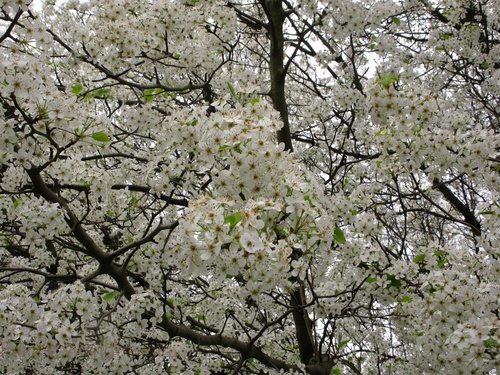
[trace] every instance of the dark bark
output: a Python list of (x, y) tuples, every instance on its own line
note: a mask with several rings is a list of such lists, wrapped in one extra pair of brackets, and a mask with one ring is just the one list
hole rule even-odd
[(75, 237), (83, 246), (87, 250), (89, 255), (99, 262), (100, 267), (97, 273), (103, 274), (107, 274), (114, 279), (127, 298), (130, 298), (135, 292), (126, 275), (125, 269), (113, 263), (113, 259), (108, 256), (105, 251), (98, 246), (87, 232), (80, 221), (70, 208), (65, 200), (48, 187), (41, 175), (39, 170), (35, 168), (27, 169), (27, 173), (33, 184), (33, 190), (47, 201), (53, 203), (59, 204), (64, 213), (65, 221)]
[(287, 13), (283, 8), (281, 0), (261, 0), (261, 3), (268, 19), (267, 29), (270, 40), (270, 56), (269, 65), (271, 85), (270, 96), (274, 107), (280, 114), (283, 124), (282, 128), (277, 135), (279, 143), (284, 143), (286, 151), (293, 151), (287, 104), (285, 93), (285, 88), (286, 70), (284, 66), (284, 39), (283, 26), (286, 19)]
[[(181, 324), (177, 324), (165, 318), (159, 325), (172, 337), (180, 337), (188, 340), (199, 346), (220, 346), (233, 349), (239, 352), (244, 358), (248, 359), (253, 358), (270, 368), (281, 369), (287, 371), (291, 370), (300, 371), (299, 367), (295, 365), (291, 365), (279, 359), (273, 358), (262, 351), (262, 349), (253, 344), (251, 344), (218, 334), (208, 335), (197, 332)], [(306, 365), (306, 371), (312, 375), (325, 375), (329, 373), (324, 366), (316, 364)]]
[[(268, 19), (267, 29), (270, 40), (270, 54), (269, 67), (271, 84), (270, 95), (274, 108), (279, 112), (283, 123), (283, 127), (278, 133), (278, 143), (284, 143), (286, 151), (293, 151), (293, 147), (288, 114), (288, 109), (285, 92), (285, 88), (286, 70), (284, 64), (284, 51), (285, 45), (283, 28), (287, 15), (281, 0), (261, 0), (261, 4), (265, 12)], [(315, 355), (316, 349), (312, 337), (312, 332), (311, 323), (303, 306), (305, 305), (304, 288), (302, 285), (297, 290), (291, 294), (291, 305), (295, 308), (292, 314), (296, 329), (296, 335), (301, 361), (305, 364), (309, 364)]]
[(465, 223), (467, 223), (475, 236), (481, 236), (481, 225), (471, 210), (463, 203), (458, 198), (445, 184), (446, 183), (440, 182), (437, 178), (433, 180), (434, 188), (440, 191), (446, 199), (450, 202), (453, 207), (463, 215)]

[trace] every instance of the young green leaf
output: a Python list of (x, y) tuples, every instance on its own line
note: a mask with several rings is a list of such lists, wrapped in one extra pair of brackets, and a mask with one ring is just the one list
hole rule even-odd
[(335, 241), (342, 244), (346, 242), (346, 240), (345, 236), (343, 232), (340, 228), (336, 227), (335, 226), (334, 233), (334, 237)]
[(384, 128), (382, 129), (381, 129), (375, 133), (375, 136), (381, 136), (390, 135), (391, 133), (392, 132), (388, 129)]
[(495, 215), (495, 211), (480, 211), (482, 212), (478, 212), (478, 215)]
[(15, 209), (17, 209), (22, 202), (22, 197), (20, 197), (16, 199), (13, 203), (14, 210)]
[(147, 89), (143, 92), (146, 102), (152, 102), (155, 98), (157, 96), (163, 93), (164, 91), (163, 89), (159, 88), (153, 88), (151, 89)]
[(390, 282), (388, 286), (390, 287), (394, 287), (399, 288), (402, 286), (402, 282), (394, 275), (386, 273), (385, 275)]
[(391, 85), (399, 80), (399, 75), (394, 73), (386, 73), (386, 74), (378, 76), (378, 81), (380, 85), (386, 89), (390, 89), (389, 88)]
[(240, 212), (235, 212), (235, 213), (228, 215), (224, 217), (224, 223), (229, 223), (230, 225), (230, 229), (234, 228), (237, 224), (239, 222), (242, 220), (242, 216)]
[(483, 343), (485, 347), (490, 348), (495, 348), (500, 347), (500, 343), (494, 339), (490, 337), (489, 339), (483, 340)]
[(107, 88), (101, 88), (94, 91), (93, 92), (93, 96), (95, 97), (104, 98), (110, 95), (111, 89)]
[(107, 302), (111, 301), (113, 299), (119, 295), (120, 295), (120, 291), (114, 291), (107, 293), (102, 296), (102, 299)]
[(447, 253), (446, 252), (441, 250), (438, 250), (434, 252), (434, 254), (437, 258), (437, 264), (439, 268), (443, 268), (447, 262), (446, 255), (447, 257)]
[(76, 82), (72, 84), (70, 88), (70, 92), (76, 95), (77, 95), (82, 91), (84, 87), (83, 86), (80, 82)]
[(235, 98), (236, 96), (236, 92), (233, 85), (229, 82), (227, 82), (227, 85), (230, 91), (232, 97)]
[(92, 134), (91, 137), (92, 138), (97, 141), (102, 142), (109, 142), (110, 140), (110, 139), (104, 132), (100, 131), (99, 131)]
[(338, 347), (339, 349), (346, 345), (351, 341), (349, 340), (342, 340), (338, 343)]
[(425, 260), (425, 256), (424, 254), (420, 254), (418, 255), (413, 258), (413, 262), (416, 263), (420, 263), (424, 261)]
[(406, 296), (402, 296), (399, 300), (400, 303), (408, 303), (412, 301), (412, 298), (410, 296), (404, 295)]

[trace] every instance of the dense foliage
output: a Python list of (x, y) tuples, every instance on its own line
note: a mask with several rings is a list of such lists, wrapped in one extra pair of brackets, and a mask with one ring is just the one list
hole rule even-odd
[(500, 363), (498, 235), (500, 231), (500, 5), (498, 0), (342, 0), (320, 1), (272, 0), (74, 0), (36, 4), (21, 0), (0, 0), (0, 374), (299, 374), (494, 374)]

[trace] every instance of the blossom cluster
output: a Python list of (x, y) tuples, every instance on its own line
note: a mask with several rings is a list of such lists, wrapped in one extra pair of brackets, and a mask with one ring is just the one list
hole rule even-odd
[[(326, 369), (324, 373), (494, 373), (500, 350), (498, 238), (500, 231), (498, 140), (498, 8), (489, 0), (479, 5), (466, 1), (301, 1), (256, 1), (188, 0), (137, 2), (126, 0), (45, 2), (39, 15), (27, 1), (1, 1), (0, 25), (0, 373), (179, 373), (212, 374), (222, 370), (237, 373), (304, 373)], [(286, 82), (281, 104), (276, 101), (276, 76)], [(293, 140), (293, 151), (276, 142), (277, 134)], [(273, 21), (283, 21), (283, 41)], [(284, 61), (275, 62), (281, 46)]]
[[(293, 156), (274, 143), (273, 139), (280, 123), (276, 113), (268, 105), (256, 99), (243, 106), (238, 104), (234, 109), (222, 101), (218, 111), (213, 115), (182, 118), (184, 123), (179, 142), (184, 148), (193, 145), (199, 171), (209, 170), (212, 187), (191, 201), (180, 222), (175, 241), (175, 258), (182, 260), (182, 267), (186, 275), (209, 274), (214, 278), (240, 275), (246, 280), (253, 281), (247, 287), (258, 285), (263, 290), (270, 290), (277, 285), (290, 287), (290, 278), (297, 277), (303, 281), (308, 270), (329, 248), (333, 238), (334, 220), (329, 220), (319, 190), (312, 176), (300, 169)], [(165, 254), (167, 263), (173, 254)]]

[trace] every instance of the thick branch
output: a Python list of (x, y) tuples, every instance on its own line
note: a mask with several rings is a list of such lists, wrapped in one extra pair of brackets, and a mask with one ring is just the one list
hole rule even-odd
[(72, 211), (65, 200), (49, 188), (40, 174), (39, 169), (33, 168), (26, 170), (28, 175), (32, 182), (34, 192), (40, 194), (46, 201), (59, 204), (65, 213), (64, 217), (66, 222), (76, 238), (86, 249), (91, 256), (99, 262), (100, 266), (100, 271), (109, 275), (114, 279), (127, 298), (130, 298), (135, 292), (133, 287), (127, 279), (124, 269), (114, 264), (109, 258), (105, 251), (98, 246), (90, 236), (82, 225), (80, 221)]
[(291, 306), (295, 308), (292, 313), (295, 325), (296, 335), (299, 347), (299, 351), (302, 362), (308, 364), (316, 354), (315, 346), (312, 337), (311, 322), (303, 305), (305, 305), (304, 294), (304, 287), (300, 286), (298, 289), (291, 293)]
[[(270, 356), (264, 353), (262, 349), (254, 345), (243, 342), (236, 339), (217, 334), (211, 335), (205, 335), (189, 328), (182, 324), (177, 324), (165, 318), (159, 325), (162, 328), (172, 337), (180, 337), (186, 339), (195, 344), (201, 346), (220, 346), (233, 349), (241, 353), (243, 357), (248, 359), (253, 358), (257, 360), (264, 365), (271, 368), (288, 371), (300, 371), (298, 366), (289, 364), (279, 359)], [(329, 374), (322, 365), (306, 365), (306, 371), (312, 375), (325, 375)]]
[(285, 143), (285, 150), (293, 151), (288, 112), (288, 108), (285, 95), (285, 85), (286, 71), (284, 65), (284, 41), (283, 26), (287, 14), (283, 8), (281, 0), (260, 0), (268, 19), (267, 29), (270, 39), (270, 57), (269, 64), (271, 85), (270, 94), (273, 103), (273, 107), (279, 112), (283, 123), (282, 129), (278, 131), (278, 143)]
[(451, 203), (453, 207), (463, 215), (465, 221), (470, 227), (472, 231), (475, 236), (481, 236), (481, 226), (475, 216), (467, 206), (459, 200), (453, 192), (442, 182), (440, 182), (436, 177), (433, 181), (433, 188), (439, 190), (447, 200)]

